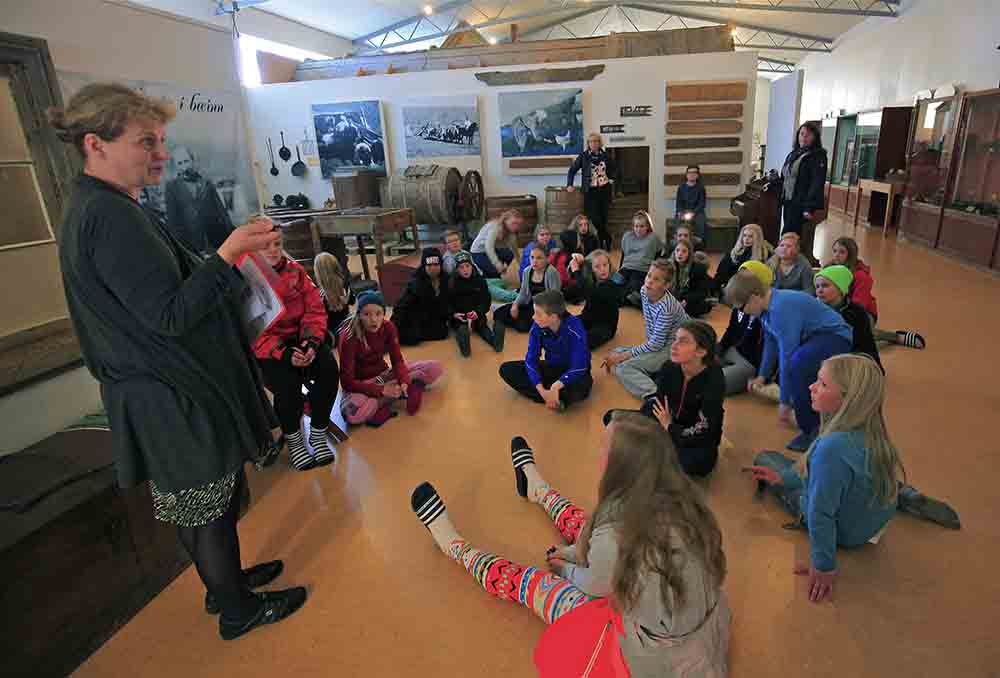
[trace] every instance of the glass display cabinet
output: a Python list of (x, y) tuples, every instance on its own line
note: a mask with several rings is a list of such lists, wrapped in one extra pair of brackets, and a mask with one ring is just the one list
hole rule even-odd
[(960, 100), (957, 96), (919, 101), (915, 107), (908, 153), (908, 178), (900, 219), (900, 229), (908, 238), (932, 247), (937, 243), (943, 206), (954, 151)]
[(952, 177), (946, 190), (938, 248), (979, 265), (1000, 268), (996, 253), (997, 234), (1000, 229), (1000, 89), (965, 94), (963, 101), (955, 156), (952, 166)]

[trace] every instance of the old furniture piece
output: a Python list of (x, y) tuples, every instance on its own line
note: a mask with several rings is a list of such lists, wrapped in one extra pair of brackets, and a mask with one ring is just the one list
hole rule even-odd
[(0, 605), (10, 616), (0, 640), (3, 676), (42, 678), (68, 675), (190, 564), (174, 527), (154, 520), (148, 485), (122, 491), (116, 486), (110, 434), (104, 422), (89, 422), (85, 427), (60, 432), (25, 450), (0, 459), (0, 558), (0, 575), (5, 583), (0, 590)]
[(737, 218), (740, 230), (745, 225), (754, 223), (760, 225), (766, 239), (773, 244), (777, 242), (781, 223), (779, 201), (779, 196), (781, 185), (781, 180), (770, 181), (765, 178), (755, 180), (746, 184), (744, 193), (731, 200), (730, 212)]
[[(882, 220), (882, 231), (884, 237), (893, 220), (895, 199), (900, 196), (904, 187), (903, 182), (890, 180), (882, 181), (859, 179), (860, 203), (858, 213), (863, 214), (875, 210), (876, 206), (871, 204), (873, 194), (885, 194), (885, 211)], [(868, 224), (878, 223), (869, 213)], [(866, 196), (869, 204), (868, 210), (865, 210)], [(857, 225), (857, 218), (854, 223)]]
[(341, 209), (360, 207), (380, 206), (380, 198), (378, 181), (381, 173), (365, 168), (355, 168), (344, 170), (338, 170), (333, 176), (331, 180), (337, 207)]
[(557, 233), (567, 229), (569, 225), (576, 216), (584, 212), (584, 195), (582, 191), (568, 191), (565, 186), (547, 186), (545, 202), (545, 223), (553, 233)]
[(936, 247), (938, 239), (945, 200), (945, 194), (953, 160), (960, 102), (958, 95), (932, 99), (924, 99), (917, 102), (908, 152), (907, 182), (904, 200), (900, 210), (899, 230), (907, 239), (916, 241), (930, 247)]
[(937, 247), (942, 250), (980, 266), (1000, 269), (997, 251), (997, 240), (1000, 229), (1000, 89), (966, 93), (963, 99), (957, 152), (953, 167), (953, 177), (949, 183)]
[(379, 276), (385, 263), (384, 250), (384, 236), (391, 233), (402, 234), (411, 230), (416, 250), (420, 251), (420, 240), (413, 210), (408, 208), (367, 207), (342, 210), (335, 210), (314, 215), (313, 222), (320, 238), (352, 236), (357, 237), (365, 278), (371, 278), (363, 241), (368, 238), (373, 239), (376, 261), (377, 272)]

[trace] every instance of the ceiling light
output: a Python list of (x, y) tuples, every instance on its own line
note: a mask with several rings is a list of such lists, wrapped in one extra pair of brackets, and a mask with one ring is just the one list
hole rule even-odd
[(734, 29), (730, 32), (733, 37), (737, 37), (738, 30)]
[(429, 16), (433, 14), (433, 7), (429, 4), (424, 6), (423, 10), (424, 14)]
[(489, 37), (488, 40), (489, 44), (494, 45), (498, 44), (497, 43), (497, 39), (494, 37)]

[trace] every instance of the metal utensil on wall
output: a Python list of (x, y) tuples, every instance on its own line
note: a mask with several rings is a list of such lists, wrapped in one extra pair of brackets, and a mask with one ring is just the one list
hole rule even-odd
[(302, 177), (307, 172), (307, 165), (302, 161), (298, 146), (297, 144), (296, 151), (297, 161), (291, 166), (291, 174), (296, 177)]
[(273, 145), (269, 137), (267, 139), (267, 146), (271, 162), (271, 167), (269, 171), (272, 176), (278, 176), (279, 172), (276, 166), (274, 156)]
[(285, 143), (283, 132), (282, 130), (280, 133), (282, 144), (278, 154), (281, 159), (286, 162), (290, 161), (291, 156), (291, 152)]
[(304, 128), (304, 136), (300, 145), (303, 155), (310, 156), (316, 155), (317, 151), (316, 144), (316, 140), (310, 139), (308, 128)]

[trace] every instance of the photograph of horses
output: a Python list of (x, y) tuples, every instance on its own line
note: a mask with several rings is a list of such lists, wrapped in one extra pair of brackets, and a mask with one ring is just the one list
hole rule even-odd
[(405, 136), (406, 156), (408, 160), (433, 157), (464, 156), (478, 156), (481, 151), (479, 119), (475, 96), (458, 97), (433, 97), (407, 102), (402, 107)]
[(504, 92), (499, 94), (499, 105), (502, 157), (507, 158), (534, 156), (576, 156), (584, 149), (582, 89), (571, 89)]
[(352, 168), (364, 168), (387, 172), (387, 150), (379, 100), (367, 101), (347, 102), (312, 105), (311, 109), (314, 122), (323, 178), (329, 178), (338, 170)]

